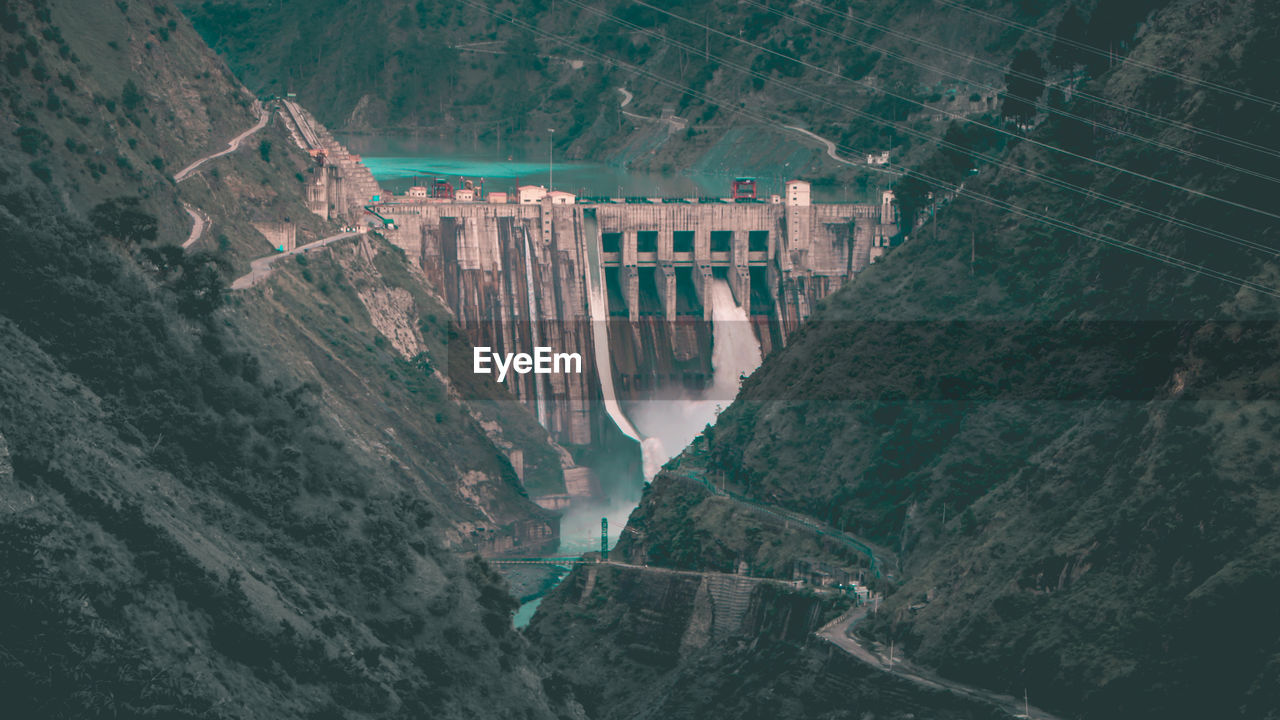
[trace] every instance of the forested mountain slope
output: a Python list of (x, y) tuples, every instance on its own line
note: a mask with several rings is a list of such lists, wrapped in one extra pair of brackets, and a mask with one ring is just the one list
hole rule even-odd
[[(983, 163), (958, 192), (916, 177), (900, 187), (944, 201), (936, 219), (916, 228), (907, 242), (827, 301), (809, 325), (747, 381), (740, 397), (705, 435), (704, 454), (684, 458), (733, 491), (824, 519), (900, 551), (905, 561), (897, 588), (862, 632), (947, 675), (1021, 696), (1058, 713), (1088, 717), (1272, 717), (1280, 703), (1280, 630), (1273, 600), (1280, 587), (1278, 347), (1275, 250), (1280, 244), (1274, 217), (1275, 156), (1208, 138), (1189, 127), (1274, 147), (1278, 120), (1273, 106), (1207, 88), (1205, 80), (1265, 98), (1279, 98), (1274, 51), (1280, 21), (1273, 3), (1171, 2), (1151, 15), (1130, 56), (1084, 88), (1118, 105), (1137, 106), (1181, 122), (1175, 129), (1111, 110), (1108, 119), (1177, 147), (1181, 153), (1052, 118), (1006, 148), (1005, 160), (1089, 188), (1089, 198)], [(622, 552), (686, 566), (718, 567), (770, 557), (770, 538), (736, 532), (697, 485), (681, 481), (675, 469), (654, 483), (623, 542)], [(934, 178), (965, 177), (970, 161), (942, 152), (922, 167)], [(1099, 195), (1211, 228), (1216, 235), (1107, 203)], [(1226, 282), (1196, 272), (1187, 263), (1237, 278)], [(1131, 169), (1167, 184), (1137, 178), (1098, 163)], [(1144, 69), (1136, 63), (1186, 74), (1197, 82)]]
[[(997, 112), (1004, 71), (1018, 49), (1037, 51), (1047, 62), (1053, 41), (995, 24), (931, 0), (795, 3), (692, 0), (654, 4), (624, 0), (588, 4), (574, 0), (511, 3), (473, 2), (402, 2), (371, 4), (277, 0), (193, 0), (183, 5), (202, 35), (248, 85), (260, 94), (294, 93), (332, 127), (361, 131), (400, 129), (451, 140), (464, 147), (503, 156), (523, 143), (546, 141), (546, 128), (556, 127), (555, 141), (566, 155), (681, 171), (696, 162), (748, 163), (766, 132), (772, 142), (814, 147), (812, 141), (738, 117), (734, 109), (761, 111), (787, 123), (803, 126), (861, 152), (889, 150), (904, 158), (919, 144), (905, 129), (938, 130), (945, 113), (980, 116)], [(1075, 5), (1089, 18), (1096, 4), (1105, 8), (1078, 36), (1098, 46), (1123, 49), (1146, 10), (1159, 1), (1088, 0)], [(983, 8), (1053, 33), (1071, 6), (1062, 3), (995, 0)], [(900, 124), (895, 128), (867, 121), (814, 99), (816, 95)], [(637, 117), (658, 118), (667, 110), (686, 123), (672, 129)], [(618, 88), (626, 88), (634, 98), (623, 113)], [(1065, 83), (1071, 74), (1064, 65), (1053, 77)]]
[[(508, 455), (521, 449), (529, 482), (561, 484), (559, 452), (518, 404), (459, 400), (502, 396), (500, 387), (450, 388), (434, 370), (452, 336), (449, 317), (395, 249), (372, 235), (332, 247), (332, 255), (292, 263), (256, 289), (229, 294), (229, 281), (271, 246), (250, 221), (294, 222), (300, 241), (338, 232), (305, 210), (300, 191), (307, 162), (272, 122), (237, 152), (211, 162), (179, 186), (170, 175), (256, 124), (258, 107), (168, 2), (79, 3), (34, 1), (0, 9), (0, 89), (7, 109), (0, 121), (0, 633), (0, 677), (6, 713), (22, 717), (474, 717), (488, 714), (548, 717), (575, 713), (572, 698), (547, 699), (541, 688), (541, 670), (510, 623), (515, 604), (501, 579), (471, 555), (489, 538), (507, 534), (513, 524), (551, 522), (526, 496)], [(184, 251), (191, 220), (184, 203), (208, 217), (205, 233)]]

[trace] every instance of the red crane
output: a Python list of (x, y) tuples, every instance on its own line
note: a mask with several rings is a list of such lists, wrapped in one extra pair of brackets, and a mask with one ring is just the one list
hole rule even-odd
[(757, 199), (756, 182), (755, 178), (741, 177), (736, 179), (732, 182), (731, 191), (731, 197), (735, 202), (740, 201), (752, 201)]

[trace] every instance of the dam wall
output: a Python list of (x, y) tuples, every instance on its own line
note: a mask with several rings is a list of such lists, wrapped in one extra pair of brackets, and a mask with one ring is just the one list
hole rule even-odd
[(513, 375), (506, 380), (509, 389), (541, 418), (548, 430), (565, 443), (586, 444), (598, 435), (601, 419), (593, 410), (599, 398), (599, 383), (590, 360), (594, 351), (586, 293), (587, 249), (582, 214), (570, 206), (459, 203), (441, 204), (401, 204), (381, 204), (377, 211), (397, 225), (387, 236), (415, 260), (452, 310), (474, 345), (491, 347), (495, 353), (528, 352), (537, 345), (580, 354), (584, 361), (581, 374)]
[(389, 239), (415, 260), (457, 316), (472, 343), (502, 352), (529, 352), (537, 344), (586, 358), (582, 373), (510, 376), (505, 382), (561, 442), (587, 444), (597, 437), (602, 424), (600, 378), (596, 375), (588, 293), (590, 272), (603, 278), (609, 318), (607, 333), (616, 399), (624, 400), (705, 388), (711, 381), (711, 282), (718, 277), (728, 282), (735, 302), (746, 310), (764, 352), (781, 345), (806, 320), (815, 304), (873, 261), (897, 229), (891, 196), (880, 204), (809, 204), (807, 184), (794, 181), (788, 186), (804, 190), (783, 202), (579, 201), (567, 193), (547, 193), (532, 198), (521, 188), (521, 203), (442, 200), (415, 193), (377, 204), (375, 211), (395, 225), (386, 229)]

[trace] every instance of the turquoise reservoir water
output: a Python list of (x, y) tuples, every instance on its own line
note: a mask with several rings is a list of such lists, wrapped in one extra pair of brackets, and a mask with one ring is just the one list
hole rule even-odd
[(405, 138), (374, 136), (348, 136), (340, 139), (354, 152), (361, 155), (365, 164), (385, 189), (399, 193), (411, 186), (430, 182), (432, 178), (439, 177), (459, 186), (462, 178), (484, 183), (486, 191), (513, 191), (518, 184), (548, 185), (553, 170), (555, 188), (586, 196), (705, 197), (729, 196), (731, 180), (740, 174), (757, 176), (759, 195), (781, 194), (786, 180), (791, 179), (785, 166), (770, 174), (725, 171), (672, 174), (639, 171), (612, 165), (555, 159), (553, 169), (548, 166), (548, 146), (505, 150), (501, 153), (491, 148), (465, 148), (433, 142)]

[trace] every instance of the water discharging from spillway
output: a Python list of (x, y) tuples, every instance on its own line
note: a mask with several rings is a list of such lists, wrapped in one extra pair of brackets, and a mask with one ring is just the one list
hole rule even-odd
[(713, 279), (710, 289), (712, 317), (712, 365), (714, 374), (712, 386), (701, 393), (680, 399), (642, 400), (627, 404), (626, 412), (645, 440), (643, 447), (645, 455), (646, 480), (650, 480), (662, 464), (681, 451), (708, 425), (713, 423), (720, 410), (729, 404), (737, 394), (743, 377), (754, 371), (761, 363), (761, 349), (746, 312), (736, 303), (729, 285), (724, 279)]
[[(735, 301), (729, 285), (724, 279), (713, 279), (710, 289), (712, 316), (712, 365), (714, 373), (712, 386), (701, 392), (681, 398), (640, 400), (628, 403), (625, 412), (613, 395), (612, 383), (602, 384), (609, 414), (626, 434), (640, 440), (644, 457), (645, 482), (651, 481), (663, 464), (686, 447), (736, 396), (743, 376), (748, 375), (761, 364), (761, 349), (746, 313)], [(609, 518), (610, 546), (615, 543), (638, 499), (638, 491), (636, 496), (612, 499), (609, 503), (571, 508), (561, 520), (561, 554), (571, 554), (600, 549), (600, 517)], [(595, 334), (598, 368), (602, 376), (609, 374), (607, 333), (601, 322), (600, 334)]]
[[(536, 291), (534, 287), (533, 264), (529, 234), (521, 227), (524, 241), (524, 253), (526, 269), (526, 285), (528, 297), (529, 316), (533, 346), (537, 347), (541, 345), (539, 334), (539, 316)], [(543, 427), (547, 427), (548, 422), (543, 375), (534, 374), (534, 394), (538, 420)]]
[(601, 258), (601, 240), (597, 222), (594, 214), (584, 212), (584, 231), (586, 235), (587, 262), (586, 291), (594, 352), (593, 358), (601, 386), (604, 405), (607, 413), (623, 433), (639, 442), (643, 440), (623, 413), (618, 403), (613, 385), (612, 365), (608, 337), (608, 304)]
[[(588, 257), (587, 290), (597, 373), (599, 377), (606, 411), (623, 433), (642, 443), (645, 482), (651, 481), (664, 463), (682, 450), (715, 419), (721, 408), (727, 406), (737, 394), (743, 377), (754, 371), (762, 362), (761, 349), (746, 312), (736, 303), (729, 285), (724, 279), (712, 279), (709, 295), (712, 313), (712, 386), (699, 393), (681, 399), (641, 400), (629, 403), (625, 414), (614, 393), (607, 325), (607, 301), (599, 254), (599, 237), (594, 218), (588, 215), (586, 222)], [(601, 517), (609, 518), (609, 547), (616, 543), (638, 501), (638, 493), (635, 497), (614, 498), (603, 504), (573, 507), (561, 518), (559, 555), (576, 555), (600, 548)], [(526, 626), (541, 600), (539, 596), (523, 604), (514, 621), (517, 628)]]

